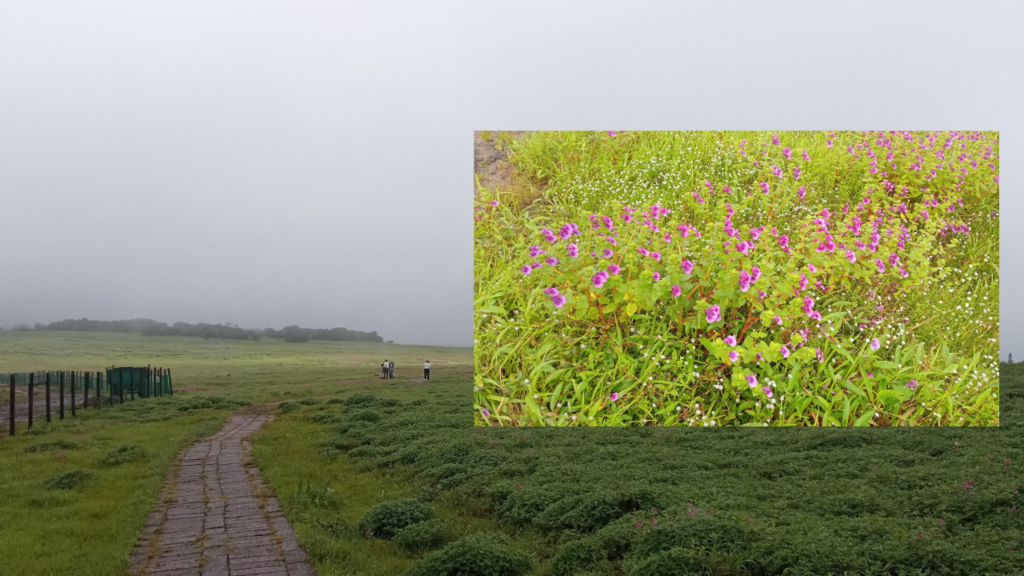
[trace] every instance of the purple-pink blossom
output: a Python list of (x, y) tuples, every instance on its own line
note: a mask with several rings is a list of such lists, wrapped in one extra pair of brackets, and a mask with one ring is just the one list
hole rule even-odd
[(919, 383), (915, 380), (911, 380), (907, 382), (905, 386), (908, 388), (913, 389), (919, 386)]
[(758, 383), (757, 380), (756, 375), (752, 374), (748, 374), (747, 376), (746, 374), (746, 380), (747, 380), (750, 387), (752, 388), (756, 387)]
[(790, 352), (787, 346), (783, 345), (780, 349), (780, 352), (783, 357), (783, 358), (787, 358), (790, 354)]
[(873, 338), (871, 342), (870, 343), (870, 349), (873, 351), (877, 351), (880, 347), (881, 346), (880, 342), (878, 338)]
[(601, 252), (605, 258), (611, 258), (614, 254), (614, 252), (610, 249), (605, 249)]
[(741, 270), (739, 274), (739, 285), (741, 292), (746, 292), (749, 290), (751, 282), (751, 278), (749, 274), (745, 271)]
[(736, 346), (737, 344), (737, 340), (735, 336), (733, 335), (729, 335), (724, 338), (724, 342), (729, 345), (732, 346)]
[(691, 274), (694, 266), (693, 262), (689, 260), (682, 260), (681, 267), (686, 274)]
[(677, 298), (681, 295), (682, 291), (680, 287), (677, 285), (673, 285), (671, 288), (671, 292), (673, 295), (673, 297)]
[(533, 269), (532, 267), (527, 265), (520, 268), (521, 272), (525, 275), (527, 275), (531, 273)]
[(560, 294), (558, 293), (560, 293), (558, 289), (552, 286), (544, 290), (544, 293), (550, 296), (555, 296)]
[(570, 257), (574, 258), (578, 257), (578, 248), (576, 244), (570, 243), (567, 247), (567, 252)]
[(737, 351), (733, 350), (728, 353), (729, 358), (732, 362), (736, 362), (737, 361), (739, 357), (739, 353)]
[(620, 399), (620, 394), (617, 392), (615, 392), (611, 394), (610, 399), (613, 403), (614, 402)]
[(615, 264), (610, 264), (612, 265), (609, 265), (607, 271), (614, 275), (618, 275), (619, 274), (621, 270), (620, 266), (619, 266)]
[(720, 308), (717, 304), (705, 309), (706, 319), (708, 323), (713, 323), (721, 320), (720, 312)]

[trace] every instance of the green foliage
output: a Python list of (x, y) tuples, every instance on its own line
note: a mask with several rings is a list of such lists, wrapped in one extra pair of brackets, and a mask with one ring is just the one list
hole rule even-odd
[(75, 442), (61, 439), (61, 440), (40, 443), (29, 446), (24, 449), (24, 452), (29, 453), (49, 452), (63, 450), (76, 450), (80, 448), (79, 444)]
[(233, 409), (249, 405), (249, 402), (231, 399), (218, 396), (203, 396), (199, 397), (191, 397), (179, 404), (177, 409), (181, 412), (187, 412), (206, 409)]
[(359, 528), (366, 536), (383, 539), (393, 539), (402, 529), (429, 519), (432, 514), (429, 504), (420, 500), (409, 499), (403, 500), (384, 502), (375, 506), (368, 511), (359, 522)]
[(332, 510), (338, 507), (339, 503), (334, 490), (330, 486), (328, 482), (322, 485), (309, 481), (300, 481), (299, 488), (295, 496), (295, 500), (298, 505), (305, 508), (310, 508), (322, 510)]
[(71, 490), (79, 487), (94, 474), (90, 471), (82, 469), (75, 469), (51, 477), (45, 481), (45, 487), (50, 489)]
[(418, 553), (440, 547), (448, 540), (450, 533), (450, 527), (446, 521), (439, 519), (433, 519), (410, 525), (398, 531), (394, 539), (395, 544), (402, 550), (409, 553)]
[[(351, 420), (359, 411), (346, 408), (330, 434), (332, 445), (363, 465), (359, 469), (410, 470), (435, 501), (451, 501), (484, 511), (512, 534), (534, 534), (546, 544), (538, 548), (552, 574), (754, 574), (758, 575), (887, 574), (1014, 575), (1018, 558), (1009, 549), (1024, 544), (1024, 532), (1012, 510), (1024, 508), (1014, 464), (1024, 453), (1013, 437), (1024, 403), (1016, 396), (1024, 387), (1024, 365), (1003, 367), (1003, 393), (1013, 398), (1003, 402), (1004, 428), (843, 430), (792, 428), (771, 431), (626, 428), (579, 429), (534, 428), (509, 430), (475, 427), (464, 415), (464, 395), (446, 389), (423, 402), (404, 402), (400, 411), (374, 422)], [(421, 570), (449, 570), (428, 554)]]
[(501, 534), (478, 533), (451, 543), (441, 550), (428, 554), (409, 572), (407, 576), (519, 576), (527, 573), (531, 564), (529, 555), (510, 546), (508, 538)]
[(510, 159), (520, 172), (548, 189), (542, 200), (525, 207), (481, 196), (475, 217), (476, 422), (482, 425), (637, 425), (990, 426), (999, 424), (998, 342), (998, 139), (996, 133), (860, 132), (786, 132), (774, 143), (770, 133), (652, 132), (617, 133), (535, 132), (515, 142)]
[(100, 464), (107, 466), (116, 466), (122, 464), (140, 461), (146, 458), (146, 454), (144, 450), (136, 445), (123, 445), (109, 452), (100, 460)]

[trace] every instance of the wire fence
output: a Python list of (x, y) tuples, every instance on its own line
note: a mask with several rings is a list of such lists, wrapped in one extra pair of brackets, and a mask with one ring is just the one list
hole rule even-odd
[(7, 387), (7, 394), (0, 394), (0, 430), (6, 428), (11, 436), (15, 435), (17, 422), (27, 422), (29, 429), (40, 419), (51, 422), (54, 417), (63, 420), (66, 415), (75, 416), (79, 409), (100, 408), (130, 401), (173, 394), (171, 369), (146, 367), (112, 367), (102, 371), (44, 371), (13, 373), (0, 373), (0, 386)]

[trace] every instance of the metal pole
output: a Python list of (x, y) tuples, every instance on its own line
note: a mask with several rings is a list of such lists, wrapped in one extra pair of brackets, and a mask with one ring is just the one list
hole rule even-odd
[(28, 408), (28, 428), (32, 428), (33, 422), (34, 386), (35, 373), (29, 373), (29, 380), (28, 397), (29, 401)]
[(48, 370), (46, 373), (45, 379), (46, 399), (45, 397), (46, 413), (46, 420), (48, 423), (51, 422), (51, 374)]
[(76, 413), (76, 380), (77, 372), (73, 371), (72, 370), (70, 379), (71, 397), (71, 413), (73, 417)]
[(65, 415), (64, 406), (64, 392), (65, 376), (65, 372), (61, 371), (59, 381), (59, 416), (60, 420), (63, 420)]

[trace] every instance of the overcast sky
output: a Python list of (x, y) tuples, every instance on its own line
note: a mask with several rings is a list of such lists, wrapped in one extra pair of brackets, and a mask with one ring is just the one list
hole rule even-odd
[(594, 3), (590, 2), (242, 3), (146, 2), (0, 3), (0, 326), (84, 317), (103, 319), (149, 317), (164, 321), (233, 322), (246, 327), (309, 326), (374, 330), (396, 342), (467, 346), (472, 344), (472, 132), (494, 129), (1000, 129), (1002, 162), (1002, 351), (1024, 354), (1024, 301), (1010, 287), (1024, 285), (1024, 268), (1011, 254), (1024, 235), (1021, 187), (1024, 156), (1024, 3)]

